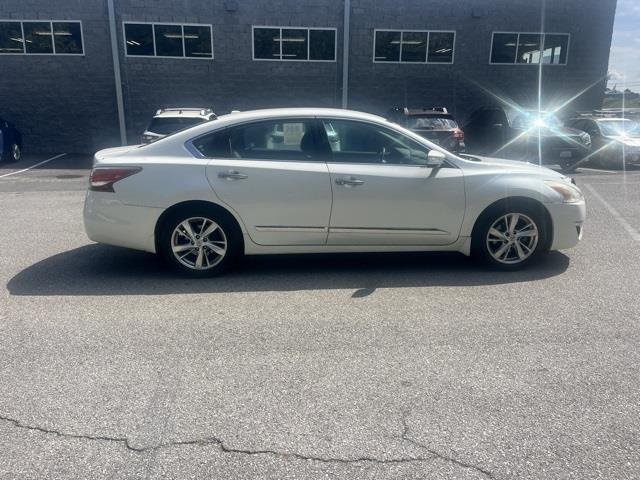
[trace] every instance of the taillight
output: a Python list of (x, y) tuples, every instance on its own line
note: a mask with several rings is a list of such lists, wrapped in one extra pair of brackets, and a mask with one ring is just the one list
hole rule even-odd
[(456, 128), (453, 133), (454, 138), (455, 138), (461, 141), (464, 140), (464, 133), (460, 128)]
[(117, 182), (125, 178), (135, 174), (141, 171), (141, 167), (123, 167), (117, 168), (99, 167), (93, 169), (90, 176), (90, 190), (102, 192), (114, 192), (113, 185)]

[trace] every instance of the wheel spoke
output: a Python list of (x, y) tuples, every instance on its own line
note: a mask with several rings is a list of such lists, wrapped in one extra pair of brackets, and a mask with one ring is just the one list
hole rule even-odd
[(198, 250), (198, 254), (195, 265), (197, 269), (201, 269), (203, 267), (203, 263), (204, 255), (203, 248), (201, 248)]
[(184, 230), (184, 231), (190, 239), (190, 240), (195, 241), (195, 234), (193, 231), (189, 220), (186, 220), (180, 224)]
[(515, 245), (517, 253), (518, 256), (520, 260), (524, 259), (526, 256), (526, 254), (522, 248), (520, 242), (518, 241), (516, 241), (514, 245)]
[(172, 246), (172, 248), (173, 252), (178, 253), (184, 252), (185, 251), (194, 249), (194, 246), (190, 244), (185, 244), (187, 245), (176, 245)]
[(219, 246), (209, 242), (203, 244), (218, 255), (223, 256), (226, 252), (226, 248), (223, 248)]
[(537, 236), (537, 232), (534, 230), (529, 230), (525, 231), (520, 231), (515, 234), (515, 237), (518, 238), (531, 237), (535, 237)]
[(509, 228), (509, 233), (512, 234), (514, 233), (518, 222), (520, 218), (520, 214), (514, 213), (511, 217)]
[(503, 254), (506, 258), (505, 251), (508, 256), (508, 251), (510, 248), (510, 244), (506, 243), (505, 242), (494, 254), (495, 256), (500, 259), (503, 257)]
[(489, 231), (489, 234), (494, 237), (502, 241), (507, 240), (506, 236), (501, 232), (495, 228), (491, 228)]
[(201, 233), (201, 236), (206, 237), (210, 236), (213, 233), (219, 228), (218, 225), (212, 222), (211, 221), (211, 225), (205, 230)]

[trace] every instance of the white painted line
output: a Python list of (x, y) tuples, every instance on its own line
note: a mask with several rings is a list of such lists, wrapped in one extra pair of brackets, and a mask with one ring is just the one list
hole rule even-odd
[(577, 167), (581, 170), (585, 170), (598, 173), (607, 173), (614, 174), (619, 173), (619, 171), (603, 169), (594, 168), (584, 167)]
[(0, 175), (0, 178), (8, 177), (14, 175), (15, 175), (28, 171), (39, 166), (47, 163), (62, 157), (66, 155), (66, 153), (62, 153), (53, 157), (40, 162), (27, 168), (18, 171), (12, 172), (2, 175)]
[(584, 183), (586, 184), (583, 184), (607, 209), (611, 214), (631, 236), (633, 240), (640, 242), (640, 233), (623, 218), (618, 211), (614, 208), (589, 184)]

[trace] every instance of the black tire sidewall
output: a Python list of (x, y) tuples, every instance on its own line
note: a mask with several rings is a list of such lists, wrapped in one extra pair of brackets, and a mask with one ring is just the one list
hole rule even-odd
[[(522, 269), (534, 262), (541, 252), (545, 251), (548, 243), (548, 234), (544, 214), (541, 205), (539, 208), (532, 206), (516, 203), (514, 204), (506, 204), (491, 208), (482, 214), (474, 230), (472, 240), (472, 256), (477, 260), (489, 267), (496, 270), (511, 271)], [(538, 241), (534, 252), (525, 260), (516, 264), (506, 264), (499, 262), (492, 257), (486, 245), (486, 239), (489, 229), (498, 218), (511, 213), (517, 213), (525, 215), (531, 219), (535, 223), (538, 230)]]
[[(233, 221), (213, 208), (201, 207), (179, 209), (169, 214), (162, 222), (159, 228), (157, 248), (159, 254), (165, 262), (177, 271), (190, 277), (201, 278), (216, 276), (226, 271), (233, 266), (241, 255), (243, 250), (242, 246), (243, 236)], [(205, 270), (194, 270), (180, 263), (175, 257), (171, 248), (171, 236), (176, 226), (183, 221), (193, 217), (205, 217), (217, 223), (224, 233), (227, 239), (227, 251), (225, 257), (215, 267)]]

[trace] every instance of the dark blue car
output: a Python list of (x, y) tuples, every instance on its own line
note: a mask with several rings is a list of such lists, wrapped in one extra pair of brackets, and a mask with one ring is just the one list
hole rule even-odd
[(22, 156), (22, 147), (23, 149), (22, 137), (20, 133), (13, 124), (1, 118), (0, 119), (0, 162), (15, 162), (20, 160)]

